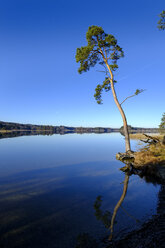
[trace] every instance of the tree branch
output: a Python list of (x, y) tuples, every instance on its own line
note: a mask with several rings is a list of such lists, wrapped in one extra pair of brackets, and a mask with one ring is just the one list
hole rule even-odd
[(108, 73), (107, 67), (103, 64), (100, 64), (104, 67), (105, 71), (106, 76)]
[[(104, 62), (107, 61), (101, 48), (98, 46), (98, 47), (103, 58)], [(99, 40), (97, 36), (97, 41), (99, 44)]]
[(123, 100), (123, 102), (119, 105), (121, 105), (129, 98), (136, 96), (136, 94), (132, 94), (134, 95), (129, 96)]
[(143, 134), (145, 137), (146, 135), (147, 140), (141, 140), (142, 142), (152, 144), (160, 143), (160, 140), (158, 138), (154, 137), (151, 136), (144, 133)]
[(100, 51), (96, 50), (91, 50), (94, 52), (98, 53), (102, 55)]
[(107, 52), (104, 46), (103, 46), (106, 58), (107, 61)]
[(141, 90), (137, 89), (135, 93), (133, 95), (126, 97), (120, 105), (121, 105), (128, 99), (132, 97), (136, 96), (144, 91), (144, 89), (139, 89)]

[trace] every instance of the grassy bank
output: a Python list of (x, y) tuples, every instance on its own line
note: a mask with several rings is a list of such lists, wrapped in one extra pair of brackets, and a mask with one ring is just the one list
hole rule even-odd
[(144, 166), (149, 165), (165, 165), (165, 145), (161, 144), (163, 143), (159, 143), (155, 145), (154, 144), (145, 146), (145, 147), (141, 149), (137, 152), (135, 154), (135, 158), (134, 163), (136, 167)]
[[(144, 147), (142, 148), (138, 151), (134, 153), (134, 163), (135, 167), (141, 167), (149, 165), (165, 165), (165, 146), (162, 142), (163, 140), (164, 134), (152, 134), (152, 137), (158, 139), (159, 141), (160, 142), (148, 144)], [(146, 139), (145, 135), (141, 134), (132, 134), (131, 137), (133, 139), (146, 140)]]
[[(146, 139), (145, 135), (142, 133), (136, 133), (134, 134), (128, 134), (130, 135), (130, 139), (141, 140), (142, 139)], [(154, 133), (149, 135), (152, 135), (150, 136), (157, 138), (161, 140), (162, 138), (163, 140), (163, 137), (165, 134), (162, 134)]]

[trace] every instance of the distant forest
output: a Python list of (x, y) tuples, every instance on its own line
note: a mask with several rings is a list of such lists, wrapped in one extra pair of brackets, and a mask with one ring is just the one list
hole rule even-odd
[(13, 130), (20, 131), (24, 130), (29, 131), (43, 131), (47, 130), (48, 131), (52, 131), (54, 132), (56, 128), (56, 127), (48, 125), (38, 125), (26, 124), (12, 123), (8, 122), (4, 122), (0, 121), (0, 130)]
[[(0, 131), (10, 131), (14, 132), (19, 131), (33, 132), (43, 133), (41, 132), (58, 133), (62, 134), (69, 133), (103, 133), (118, 132), (123, 133), (123, 127), (119, 128), (113, 128), (93, 127), (71, 127), (61, 126), (43, 125), (23, 124), (18, 123), (6, 122), (0, 121)], [(157, 128), (143, 128), (128, 126), (129, 133), (135, 133), (140, 132), (138, 133), (153, 132), (159, 132), (159, 129)]]

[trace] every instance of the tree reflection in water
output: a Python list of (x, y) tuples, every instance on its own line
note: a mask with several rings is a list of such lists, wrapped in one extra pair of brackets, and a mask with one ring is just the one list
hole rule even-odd
[[(121, 168), (121, 170), (125, 172), (125, 178), (123, 184), (124, 184), (123, 189), (122, 195), (121, 196), (114, 209), (113, 214), (112, 214), (108, 211), (102, 212), (101, 207), (102, 201), (101, 196), (98, 196), (96, 199), (95, 204), (94, 202), (95, 215), (98, 220), (102, 221), (105, 227), (106, 228), (110, 229), (110, 234), (108, 239), (111, 241), (113, 237), (114, 229), (114, 224), (118, 223), (115, 221), (117, 213), (123, 202), (127, 193), (129, 178), (132, 173), (132, 168), (131, 164), (126, 164), (125, 167)], [(128, 216), (132, 218), (137, 222), (139, 222), (136, 218), (131, 215), (125, 210), (122, 207), (122, 209)]]
[[(106, 237), (100, 241), (98, 241), (86, 233), (86, 234), (79, 235), (79, 245), (76, 246), (76, 248), (80, 248), (84, 247), (91, 248), (95, 247), (98, 248), (126, 248), (124, 247), (130, 248), (134, 247), (138, 248), (151, 247), (160, 247), (160, 248), (164, 247), (165, 237), (165, 211), (164, 207), (165, 197), (165, 184), (160, 179), (155, 177), (147, 176), (131, 168), (131, 164), (126, 164), (126, 166), (120, 169), (125, 173), (125, 178), (123, 183), (124, 185), (122, 194), (114, 209), (112, 213), (108, 211), (102, 211), (101, 206), (102, 208), (102, 197), (98, 196), (94, 204), (95, 215), (97, 219), (103, 223), (105, 227), (110, 230), (110, 235)], [(158, 197), (157, 215), (155, 215), (148, 221), (141, 226), (140, 229), (132, 231), (122, 238), (123, 239), (115, 240), (113, 239), (114, 233), (114, 225), (117, 223), (116, 220), (117, 213), (120, 207), (126, 214), (137, 222), (140, 222), (136, 218), (128, 213), (122, 206), (122, 204), (126, 196), (129, 182), (129, 179), (132, 174), (135, 174), (141, 177), (148, 183), (153, 183), (154, 185), (158, 184), (162, 186), (161, 187)]]
[[(129, 180), (130, 175), (132, 174), (131, 172), (131, 168), (132, 168), (130, 164), (127, 164), (123, 169), (125, 172), (125, 178), (123, 183), (124, 185), (122, 194), (114, 209), (113, 214), (109, 211), (108, 210), (104, 211), (103, 212), (101, 208), (102, 204), (102, 196), (98, 196), (94, 204), (95, 215), (97, 220), (101, 221), (105, 227), (105, 228), (110, 229), (110, 234), (108, 240), (111, 241), (113, 236), (114, 228), (114, 224), (116, 224), (117, 223), (115, 219), (118, 211), (122, 204), (122, 202), (123, 202), (127, 192)], [(87, 233), (83, 233), (78, 236), (77, 241), (78, 241), (77, 244), (76, 248), (86, 247), (90, 248), (95, 247), (100, 247), (96, 240), (93, 238)], [(130, 217), (132, 217), (129, 213), (124, 210)], [(133, 218), (137, 221), (134, 217)], [(92, 245), (96, 244), (95, 245), (95, 246)]]
[(129, 179), (129, 173), (126, 172), (124, 182), (123, 192), (121, 196), (114, 209), (113, 214), (111, 220), (110, 228), (111, 234), (110, 232), (109, 240), (112, 240), (114, 229), (115, 217), (116, 219), (117, 212), (121, 205), (126, 195), (128, 187)]
[(99, 220), (104, 224), (105, 228), (109, 228), (111, 222), (112, 214), (108, 211), (103, 212), (101, 209), (102, 201), (102, 196), (98, 196), (96, 199), (95, 204), (94, 202), (95, 215), (97, 219), (98, 220)]

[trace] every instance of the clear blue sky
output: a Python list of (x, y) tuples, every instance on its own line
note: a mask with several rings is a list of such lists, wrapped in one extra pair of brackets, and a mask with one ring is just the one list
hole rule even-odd
[(158, 14), (165, 8), (165, 0), (120, 0), (116, 1), (108, 0), (101, 1), (93, 0), (74, 1), (60, 0), (0, 0), (0, 82), (1, 86), (0, 109), (0, 120), (6, 121), (26, 123), (77, 126), (91, 126), (118, 127), (122, 126), (122, 120), (113, 100), (111, 92), (105, 93), (103, 97), (103, 105), (98, 105), (93, 97), (95, 86), (103, 80), (104, 75), (94, 68), (88, 72), (81, 75), (77, 73), (78, 65), (75, 61), (76, 48), (86, 45), (85, 35), (89, 26), (94, 25), (102, 26), (106, 33), (114, 34), (125, 53), (125, 57), (120, 60), (118, 70), (115, 75), (118, 82), (116, 89), (118, 96), (121, 101), (126, 97), (134, 93), (137, 88), (147, 89), (144, 93), (130, 100), (123, 105), (130, 125), (142, 127), (157, 127), (165, 108), (165, 32), (157, 29)]

